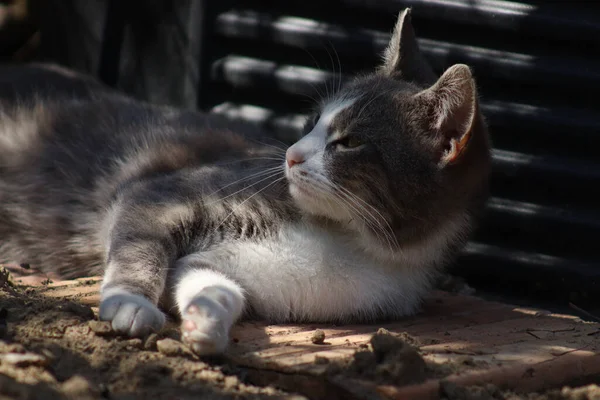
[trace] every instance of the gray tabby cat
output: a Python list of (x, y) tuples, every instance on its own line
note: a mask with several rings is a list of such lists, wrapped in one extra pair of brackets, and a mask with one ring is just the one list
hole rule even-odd
[(468, 66), (455, 64), (438, 79), (419, 53), (408, 10), (401, 13), (380, 69), (350, 82), (331, 98), (324, 101), (306, 129), (307, 134), (285, 152), (250, 135), (229, 131), (221, 120), (196, 113), (142, 104), (129, 99), (87, 78), (51, 66), (5, 67), (0, 73), (0, 259), (27, 263), (69, 277), (105, 272), (101, 290), (100, 318), (124, 335), (139, 336), (161, 328), (166, 320), (162, 310), (176, 309), (181, 319), (182, 339), (199, 355), (225, 351), (231, 326), (244, 314), (274, 322), (303, 321), (343, 323), (398, 318), (415, 312), (435, 273), (460, 251), (486, 198), (490, 156), (487, 130), (479, 111), (476, 86)]

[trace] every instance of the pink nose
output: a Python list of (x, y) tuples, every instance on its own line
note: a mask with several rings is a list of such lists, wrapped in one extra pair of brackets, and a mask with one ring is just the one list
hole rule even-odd
[(295, 165), (303, 163), (305, 160), (302, 154), (298, 151), (292, 148), (289, 148), (286, 153), (286, 158), (287, 164), (290, 168)]

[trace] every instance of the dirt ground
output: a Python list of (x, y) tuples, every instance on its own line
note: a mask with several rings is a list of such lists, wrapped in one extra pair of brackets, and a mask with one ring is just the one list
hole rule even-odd
[(493, 385), (462, 388), (446, 383), (442, 389), (441, 398), (444, 400), (596, 400), (600, 399), (600, 388), (596, 385), (588, 385), (575, 388), (567, 387), (560, 389), (554, 389), (544, 393), (518, 394), (502, 391)]
[[(177, 328), (172, 326), (143, 340), (121, 338), (113, 335), (108, 324), (96, 321), (94, 312), (90, 307), (72, 300), (48, 297), (41, 294), (38, 287), (24, 287), (11, 284), (8, 276), (0, 274), (0, 399), (135, 399), (139, 398), (166, 399), (227, 399), (231, 398), (282, 399), (306, 399), (303, 395), (283, 391), (272, 386), (260, 386), (264, 379), (256, 379), (257, 373), (239, 365), (227, 357), (200, 359), (191, 353), (180, 343)], [(394, 335), (382, 329), (372, 337), (369, 344), (362, 345), (351, 357), (333, 361), (323, 357), (315, 357), (315, 364), (323, 364), (326, 378), (368, 381), (380, 384), (402, 385), (420, 383), (429, 378), (439, 378), (463, 369), (477, 367), (476, 362), (467, 357), (450, 365), (433, 365), (424, 361), (418, 349), (423, 344), (409, 335)], [(452, 400), (526, 399), (531, 400), (561, 399), (570, 400), (600, 399), (600, 388), (591, 386), (573, 390), (565, 388), (542, 394), (518, 395), (502, 391), (494, 387), (479, 387), (463, 388), (447, 383), (442, 386), (441, 398)], [(309, 393), (305, 386), (311, 383), (305, 380), (298, 380), (298, 392)], [(324, 339), (317, 334), (314, 339), (315, 344)], [(330, 398), (322, 393), (318, 398)]]
[(94, 320), (94, 313), (90, 307), (71, 301), (49, 298), (36, 293), (36, 288), (21, 288), (4, 285), (0, 291), (0, 399), (127, 399), (141, 398), (164, 399), (195, 399), (202, 398), (219, 399), (240, 398), (281, 399), (300, 399), (304, 397), (285, 393), (271, 387), (258, 387), (244, 382), (243, 372), (225, 359), (202, 361), (190, 353), (178, 340), (177, 331), (172, 328), (144, 340), (119, 338), (112, 335), (107, 325)]

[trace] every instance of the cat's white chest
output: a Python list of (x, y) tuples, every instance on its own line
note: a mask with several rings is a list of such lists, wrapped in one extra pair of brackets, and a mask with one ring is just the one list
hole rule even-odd
[(319, 228), (298, 224), (284, 228), (276, 238), (260, 241), (238, 241), (219, 245), (201, 255), (210, 263), (239, 283), (246, 290), (249, 306), (262, 317), (274, 321), (329, 321), (355, 319), (366, 319), (376, 316), (388, 316), (405, 315), (413, 312), (423, 291), (426, 287), (427, 276), (419, 271), (389, 262), (383, 262), (367, 255), (348, 237), (341, 234), (333, 234)]

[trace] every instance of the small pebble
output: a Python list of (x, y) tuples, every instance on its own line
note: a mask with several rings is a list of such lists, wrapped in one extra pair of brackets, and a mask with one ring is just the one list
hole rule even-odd
[(134, 338), (124, 341), (125, 348), (129, 350), (140, 349), (142, 348), (144, 344), (140, 338)]
[(63, 390), (70, 392), (85, 392), (91, 390), (91, 385), (89, 381), (83, 377), (78, 375), (74, 375), (62, 384)]
[(69, 398), (84, 399), (94, 399), (98, 397), (101, 393), (100, 389), (91, 382), (82, 376), (78, 375), (74, 375), (66, 381), (62, 383), (62, 390), (68, 394)]
[(96, 335), (101, 336), (108, 336), (114, 334), (113, 330), (112, 329), (111, 323), (107, 321), (97, 321), (93, 320), (88, 322), (88, 325), (90, 328)]
[(224, 387), (229, 390), (237, 388), (239, 385), (239, 380), (237, 377), (233, 376), (226, 376), (224, 380)]
[(187, 349), (184, 344), (176, 340), (170, 338), (166, 338), (157, 341), (156, 344), (158, 351), (163, 354), (169, 356), (179, 356), (190, 353)]
[(325, 333), (320, 329), (316, 329), (318, 330), (315, 330), (311, 337), (311, 342), (315, 344), (323, 344), (325, 340)]

